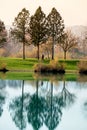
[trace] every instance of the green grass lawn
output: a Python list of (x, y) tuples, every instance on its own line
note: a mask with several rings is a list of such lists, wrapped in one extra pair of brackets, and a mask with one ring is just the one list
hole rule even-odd
[(6, 68), (9, 70), (20, 70), (18, 71), (22, 70), (20, 71), (25, 70), (32, 71), (33, 69), (34, 64), (39, 62), (38, 61), (37, 59), (28, 59), (24, 60), (20, 58), (0, 58), (0, 64), (6, 64)]
[[(0, 69), (2, 65), (3, 67), (3, 64), (7, 66), (5, 67), (9, 70), (14, 71), (16, 70), (21, 71), (33, 71), (33, 66), (37, 63), (42, 63), (47, 64), (51, 61), (50, 60), (46, 60), (40, 61), (42, 60), (38, 61), (37, 59), (33, 58), (26, 59), (24, 60), (20, 58), (0, 58)], [(78, 69), (77, 65), (79, 61), (80, 60), (59, 60), (59, 63), (64, 64), (65, 68), (65, 70), (69, 71), (73, 70), (71, 71), (74, 71)]]
[(59, 60), (59, 62), (64, 64), (65, 68), (65, 70), (69, 70), (67, 71), (72, 70), (74, 70), (72, 71), (78, 70), (78, 64), (80, 60)]

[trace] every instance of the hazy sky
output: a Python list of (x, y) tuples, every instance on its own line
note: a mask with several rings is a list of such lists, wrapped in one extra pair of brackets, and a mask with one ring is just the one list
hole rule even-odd
[(12, 23), (14, 20), (14, 19), (17, 15), (22, 9), (23, 8), (25, 7), (29, 11), (31, 15), (35, 13), (35, 12), (39, 5), (40, 7), (41, 5), (43, 12), (44, 10), (44, 13), (48, 14), (54, 6), (61, 15), (64, 20), (65, 25), (69, 26), (76, 25), (87, 25), (87, 0), (0, 0), (0, 18), (3, 22), (4, 20), (5, 25), (12, 25)]

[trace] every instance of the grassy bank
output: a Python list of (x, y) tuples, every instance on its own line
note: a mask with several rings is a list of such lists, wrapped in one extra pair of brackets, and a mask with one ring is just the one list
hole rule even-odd
[[(38, 61), (37, 59), (28, 59), (24, 60), (20, 58), (0, 58), (0, 64), (2, 64), (3, 67), (3, 64), (7, 66), (6, 67), (7, 69), (12, 71), (16, 70), (21, 71), (32, 71), (33, 69), (33, 65), (39, 62)], [(0, 66), (0, 67), (1, 67), (2, 66)]]
[[(46, 75), (35, 74), (34, 71), (34, 65), (38, 63), (40, 63), (49, 64), (50, 62), (50, 60), (39, 61), (36, 59), (29, 58), (29, 59), (24, 60), (20, 58), (0, 58), (0, 69), (2, 66), (6, 66), (6, 68), (10, 70), (10, 71), (6, 73), (1, 73), (0, 71), (0, 79), (11, 79), (16, 80), (14, 79), (23, 80), (32, 80), (36, 79), (51, 80), (72, 80), (74, 81), (80, 79), (81, 81), (81, 76), (79, 79), (78, 76), (79, 78), (78, 69), (78, 65), (77, 65), (79, 62), (79, 60), (69, 60), (63, 61), (65, 60), (59, 60), (58, 62), (64, 65), (65, 66), (66, 74), (64, 75), (54, 75), (52, 74), (48, 75), (44, 74)], [(87, 77), (86, 75), (84, 79), (86, 79), (87, 82)]]
[[(40, 61), (42, 60), (39, 61), (36, 59), (31, 58), (23, 60), (24, 59), (18, 58), (0, 58), (0, 69), (2, 66), (6, 66), (7, 69), (12, 71), (16, 71), (14, 70), (19, 71), (33, 71), (33, 66), (37, 63), (42, 63), (47, 64), (51, 61), (50, 60), (46, 60)], [(63, 64), (65, 66), (65, 70), (69, 72), (78, 70), (77, 63), (78, 65), (79, 60), (65, 60), (67, 61), (63, 60), (59, 60), (59, 63)]]

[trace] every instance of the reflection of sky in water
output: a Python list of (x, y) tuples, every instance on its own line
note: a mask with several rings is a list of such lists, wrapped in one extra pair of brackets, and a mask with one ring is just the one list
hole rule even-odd
[[(83, 83), (72, 81), (74, 82), (66, 81), (65, 83), (65, 87), (68, 92), (75, 95), (75, 102), (69, 107), (63, 107), (62, 110), (62, 115), (61, 120), (55, 130), (87, 130), (87, 116), (85, 116), (85, 113), (87, 113), (87, 109), (84, 109), (84, 103), (87, 102), (87, 82)], [(12, 120), (9, 110), (9, 104), (11, 100), (18, 97), (22, 95), (22, 80), (18, 81), (11, 81), (5, 80), (5, 81), (2, 86), (3, 87), (4, 87), (4, 91), (1, 91), (3, 92), (5, 91), (6, 94), (5, 103), (3, 106), (3, 112), (1, 117), (0, 118), (0, 130), (18, 130), (18, 129), (15, 124)], [(38, 92), (38, 96), (41, 97), (46, 97), (47, 95), (49, 96), (51, 92), (51, 82), (45, 81), (39, 81)], [(35, 93), (36, 93), (36, 82), (34, 81), (25, 81), (24, 84), (24, 94), (26, 93), (32, 95)], [(64, 82), (60, 81), (57, 82), (53, 82), (53, 97), (56, 96), (62, 92), (64, 86)], [(27, 128), (26, 126), (25, 130), (33, 130), (32, 125), (27, 122)], [(43, 126), (39, 129), (42, 130), (48, 130), (48, 129), (44, 123)], [(1, 83), (1, 79), (0, 81)]]

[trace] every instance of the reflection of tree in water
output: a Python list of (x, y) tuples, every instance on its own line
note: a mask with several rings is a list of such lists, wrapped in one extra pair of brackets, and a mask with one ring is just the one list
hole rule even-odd
[(65, 86), (65, 82), (64, 80), (63, 88), (60, 94), (59, 95), (59, 101), (62, 107), (70, 107), (75, 101), (76, 96), (68, 91)]
[(22, 96), (20, 97), (18, 97), (13, 100), (12, 101), (10, 105), (9, 104), (10, 113), (14, 122), (15, 122), (16, 126), (19, 127), (20, 130), (23, 130), (26, 126), (26, 107), (27, 103), (26, 105), (27, 101), (25, 100), (29, 99), (29, 94), (24, 95), (24, 82), (23, 80), (22, 87)]
[(27, 112), (28, 122), (32, 124), (34, 130), (38, 130), (43, 124), (43, 110), (44, 106), (43, 105), (45, 101), (44, 98), (38, 96), (38, 79), (36, 82), (36, 93), (31, 96), (28, 107), (27, 108)]
[(5, 103), (5, 95), (2, 94), (3, 92), (2, 93), (0, 89), (0, 117), (2, 115), (3, 111), (3, 106)]
[(50, 92), (48, 89), (47, 85), (48, 86), (48, 82), (47, 84), (46, 89), (43, 89), (41, 90), (48, 91), (48, 92), (45, 93), (46, 95), (44, 106), (44, 111), (43, 113), (44, 117), (43, 115), (44, 119), (44, 122), (49, 129), (50, 130), (54, 130), (57, 126), (61, 120), (62, 115), (62, 111), (63, 107), (65, 107), (69, 106), (74, 103), (75, 99), (75, 95), (70, 93), (65, 87), (65, 80), (64, 82), (62, 92), (54, 96), (53, 93), (53, 82), (51, 82), (50, 88), (51, 88)]
[(44, 114), (43, 112), (44, 116), (44, 121), (46, 125), (49, 129), (50, 130), (54, 130), (57, 126), (59, 123), (61, 119), (62, 114), (61, 109), (61, 105), (58, 100), (58, 97), (57, 96), (53, 96), (53, 83), (51, 83), (51, 89), (49, 97), (47, 97), (46, 102), (44, 108)]
[[(21, 130), (26, 127), (26, 123), (28, 118), (28, 124), (29, 122), (32, 126), (34, 130), (39, 130), (43, 124), (43, 123), (47, 126), (49, 130), (54, 130), (60, 122), (61, 121), (62, 113), (62, 109), (67, 106), (69, 106), (74, 103), (75, 98), (74, 94), (71, 94), (65, 87), (65, 82), (64, 80), (64, 85), (62, 90), (61, 93), (57, 94), (58, 95), (53, 95), (53, 82), (49, 83), (49, 84), (46, 82), (47, 83), (45, 89), (42, 87), (44, 87), (44, 83), (40, 81), (40, 83), (37, 79), (36, 84), (36, 93), (35, 93), (32, 95), (26, 94), (25, 96), (24, 91), (24, 82), (23, 80), (22, 89), (22, 96), (14, 99), (11, 103), (9, 107), (12, 118), (16, 125)], [(40, 86), (40, 84), (43, 89), (39, 89), (38, 87)], [(43, 95), (42, 93), (43, 96), (40, 95), (41, 91), (42, 91)], [(47, 87), (48, 85), (49, 87)], [(49, 90), (50, 87), (50, 91)], [(50, 83), (50, 86), (49, 85)]]
[(5, 91), (6, 84), (5, 84), (4, 80), (0, 80), (0, 117), (2, 115), (3, 111), (3, 106), (5, 103), (6, 94)]
[(12, 81), (10, 80), (0, 80), (0, 117), (2, 115), (3, 111), (3, 106), (5, 103), (6, 94), (5, 89), (6, 85), (11, 86), (12, 87), (17, 86), (21, 83), (17, 80)]
[[(31, 123), (34, 129), (37, 130), (43, 125), (44, 122), (46, 126), (47, 126), (49, 130), (54, 130), (57, 126), (61, 120), (62, 115), (62, 111), (63, 107), (67, 107), (65, 106), (72, 104), (74, 101), (75, 96), (68, 91), (65, 87), (65, 81), (64, 84), (63, 89), (61, 93), (56, 95), (57, 96), (53, 96), (53, 83), (52, 81), (49, 87), (48, 86), (48, 82), (45, 82), (46, 83), (46, 87), (44, 88), (43, 89), (44, 85), (44, 82), (42, 82), (41, 81), (41, 86), (42, 88), (41, 89), (43, 97), (40, 95), (39, 97), (38, 89), (39, 81), (37, 81), (36, 86), (37, 90), (35, 94), (31, 96), (30, 101), (29, 99), (29, 104), (27, 108), (27, 110), (28, 122)], [(49, 88), (50, 86), (50, 90), (49, 92)]]

